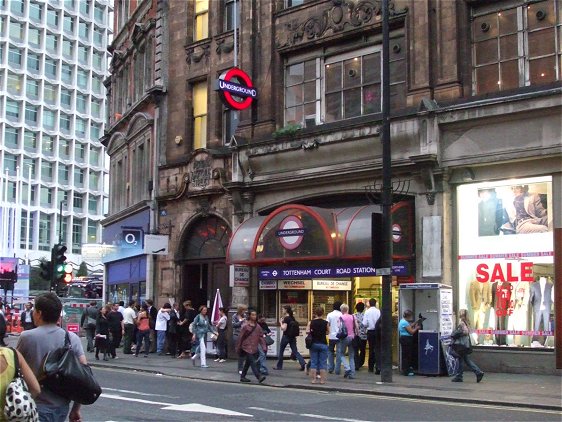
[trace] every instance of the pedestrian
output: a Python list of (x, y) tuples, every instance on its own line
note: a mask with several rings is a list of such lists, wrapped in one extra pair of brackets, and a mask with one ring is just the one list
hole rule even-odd
[[(380, 318), (380, 311), (376, 306), (376, 300), (372, 297), (369, 301), (369, 308), (364, 312), (363, 324), (367, 329), (367, 340), (369, 349), (368, 364), (368, 371), (380, 374), (380, 365), (376, 364), (380, 360), (380, 353), (376, 353), (379, 347), (377, 340), (377, 323)], [(376, 365), (376, 371), (375, 370), (375, 365)]]
[(85, 330), (87, 341), (87, 352), (94, 352), (94, 339), (97, 319), (99, 312), (96, 306), (96, 301), (92, 300), (89, 304), (84, 311), (81, 318), (81, 327)]
[[(244, 305), (238, 305), (236, 314), (233, 315), (231, 319), (232, 331), (232, 342), (234, 346), (238, 343), (238, 339), (242, 326), (246, 322), (247, 314), (246, 316), (247, 307)], [(238, 355), (238, 371), (241, 375), (244, 361), (244, 357)]]
[(401, 371), (402, 375), (413, 376), (414, 372), (412, 365), (413, 354), (414, 350), (413, 337), (415, 333), (419, 330), (419, 325), (414, 321), (414, 313), (408, 309), (403, 312), (403, 318), (399, 321), (398, 326), (399, 342), (401, 346)]
[(265, 347), (258, 346), (258, 353), (259, 354), (258, 361), (258, 368), (261, 374), (266, 376), (269, 375), (267, 365), (266, 367), (267, 355), (267, 344), (265, 340), (268, 336), (271, 336), (271, 331), (267, 323), (264, 315), (258, 315), (258, 322), (263, 332), (264, 338), (264, 343)]
[(132, 354), (131, 347), (134, 341), (136, 343), (135, 329), (137, 314), (135, 308), (136, 303), (134, 300), (130, 300), (128, 305), (123, 314), (124, 337), (123, 344), (123, 354)]
[(171, 305), (170, 303), (165, 303), (161, 309), (157, 313), (155, 328), (157, 339), (157, 354), (161, 356), (164, 355), (164, 348), (166, 337), (167, 328), (167, 324), (170, 319)]
[(192, 347), (192, 354), (191, 358), (194, 366), (196, 365), (196, 358), (200, 357), (201, 368), (206, 368), (210, 367), (206, 363), (206, 335), (210, 332), (214, 332), (213, 326), (211, 324), (207, 315), (208, 310), (206, 306), (202, 305), (199, 309), (199, 313), (195, 318), (193, 322), (193, 337), (192, 342), (196, 344), (195, 348)]
[[(56, 325), (62, 310), (62, 303), (55, 293), (50, 292), (39, 295), (35, 298), (34, 320), (37, 328), (32, 330), (22, 332), (18, 340), (17, 348), (29, 365), (33, 373), (37, 376), (41, 373), (42, 363), (46, 354), (64, 346), (67, 332)], [(41, 421), (57, 422), (63, 422), (67, 419), (71, 422), (77, 422), (81, 421), (80, 409), (81, 405), (75, 401), (70, 409), (70, 400), (44, 388), (35, 400)], [(74, 332), (68, 332), (72, 351), (83, 365), (87, 365), (87, 360), (79, 337)]]
[(176, 301), (172, 306), (170, 313), (170, 318), (167, 324), (166, 336), (167, 346), (167, 355), (171, 355), (174, 359), (178, 355), (180, 330), (178, 325), (179, 321), (179, 305)]
[(354, 315), (358, 325), (359, 331), (358, 335), (359, 341), (358, 340), (359, 347), (356, 348), (355, 353), (355, 368), (357, 372), (360, 368), (364, 365), (365, 361), (367, 338), (367, 327), (363, 323), (365, 306), (363, 302), (358, 302), (355, 307), (356, 312)]
[(224, 307), (219, 307), (219, 319), (213, 322), (218, 332), (218, 336), (216, 341), (217, 355), (216, 362), (222, 363), (226, 362), (227, 354), (227, 320), (226, 311)]
[(320, 384), (325, 384), (327, 376), (328, 345), (325, 337), (330, 334), (330, 326), (327, 320), (323, 320), (324, 311), (322, 307), (318, 306), (314, 311), (314, 317), (308, 324), (306, 330), (307, 334), (311, 335), (312, 340), (312, 344), (310, 348), (310, 370), (311, 383), (316, 384), (318, 375), (320, 378)]
[(257, 312), (253, 310), (249, 312), (246, 324), (243, 325), (239, 334), (238, 341), (236, 345), (236, 351), (239, 356), (243, 356), (245, 361), (243, 367), (240, 382), (247, 383), (251, 382), (246, 376), (249, 368), (251, 367), (252, 371), (259, 383), (263, 383), (266, 379), (265, 375), (260, 374), (257, 364), (257, 360), (259, 355), (258, 351), (260, 347), (265, 348), (264, 334), (260, 326), (257, 322)]
[(299, 328), (298, 323), (294, 317), (292, 308), (289, 305), (284, 306), (285, 316), (280, 320), (282, 333), (284, 334), (282, 335), (277, 365), (272, 368), (276, 370), (281, 370), (283, 366), (283, 357), (286, 346), (289, 345), (293, 354), (294, 354), (300, 365), (300, 370), (304, 372), (306, 364), (302, 356), (298, 351), (296, 343), (296, 338), (299, 334)]
[(456, 330), (452, 333), (453, 342), (452, 346), (454, 353), (457, 357), (457, 372), (451, 381), (456, 382), (463, 382), (463, 360), (467, 365), (475, 374), (477, 383), (480, 383), (485, 373), (471, 360), (469, 356), (472, 352), (472, 348), (470, 340), (470, 324), (467, 315), (467, 310), (462, 308), (459, 312), (459, 318), (460, 320)]
[[(0, 409), (5, 409), (6, 399), (6, 391), (8, 386), (12, 381), (16, 374), (15, 362), (16, 354), (22, 376), (28, 387), (29, 392), (34, 399), (42, 391), (36, 377), (23, 356), (20, 352), (14, 349), (6, 347), (0, 347)], [(0, 412), (0, 420), (4, 421), (4, 412)]]
[(181, 354), (177, 357), (180, 359), (190, 357), (192, 345), (192, 334), (189, 329), (190, 325), (196, 317), (197, 313), (193, 307), (191, 300), (187, 300), (183, 302), (183, 308), (180, 314), (180, 321), (178, 325), (181, 327)]
[(99, 361), (99, 352), (101, 351), (103, 354), (103, 360), (106, 361), (108, 360), (107, 356), (109, 347), (110, 323), (108, 319), (108, 316), (111, 311), (111, 305), (107, 305), (103, 306), (99, 313), (96, 321), (95, 338), (95, 359)]
[(124, 314), (124, 312), (126, 308), (124, 306), (124, 301), (119, 301), (117, 305), (118, 305), (118, 310), (117, 308), (118, 312), (120, 312), (123, 316)]
[[(344, 378), (355, 379), (355, 364), (354, 360), (355, 354), (355, 350), (353, 344), (353, 340), (358, 332), (358, 325), (353, 315), (349, 315), (349, 306), (346, 304), (342, 304), (340, 308), (342, 314), (339, 321), (339, 327), (341, 327), (344, 323), (347, 330), (347, 337), (339, 339), (340, 343), (336, 360), (336, 367), (335, 374), (339, 375), (340, 364), (343, 362), (344, 370)], [(348, 356), (345, 355), (347, 351)]]
[(24, 331), (29, 330), (35, 328), (35, 325), (33, 321), (33, 303), (29, 302), (25, 304), (25, 310), (21, 313), (20, 318), (21, 325)]
[(153, 305), (153, 300), (147, 298), (146, 303), (148, 306), (148, 310), (150, 330), (150, 340), (151, 344), (150, 353), (156, 353), (157, 344), (156, 337), (157, 337), (155, 328), (156, 320), (158, 314), (158, 310)]
[(138, 358), (143, 340), (144, 342), (144, 357), (147, 358), (150, 350), (150, 319), (148, 311), (148, 306), (145, 302), (141, 308), (138, 314), (136, 319), (137, 331), (135, 352), (134, 356)]
[[(337, 332), (339, 324), (339, 318), (341, 317), (341, 313), (340, 308), (343, 302), (339, 301), (335, 301), (333, 304), (333, 310), (327, 314), (327, 320), (330, 327), (330, 330), (328, 342), (328, 371), (330, 374), (334, 372), (335, 368), (335, 357), (337, 353), (337, 349), (339, 346), (339, 340), (337, 337)], [(338, 366), (336, 373), (340, 373), (340, 369)]]
[(109, 324), (110, 338), (109, 353), (113, 359), (117, 359), (116, 351), (119, 347), (124, 331), (123, 314), (119, 310), (119, 304), (114, 303), (110, 312), (107, 317)]

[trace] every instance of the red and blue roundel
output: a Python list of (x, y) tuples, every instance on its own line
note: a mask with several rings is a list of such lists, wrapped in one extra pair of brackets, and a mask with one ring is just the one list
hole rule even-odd
[[(239, 110), (243, 110), (249, 107), (253, 100), (257, 98), (257, 90), (254, 88), (251, 80), (247, 73), (238, 68), (231, 68), (221, 74), (217, 82), (216, 90), (218, 91), (224, 104), (231, 109)], [(235, 79), (242, 83), (234, 82)]]

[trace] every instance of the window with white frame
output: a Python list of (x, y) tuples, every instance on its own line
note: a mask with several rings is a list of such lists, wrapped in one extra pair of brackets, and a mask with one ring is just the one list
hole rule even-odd
[(298, 124), (304, 127), (309, 122), (316, 124), (320, 123), (320, 58), (312, 58), (312, 59), (301, 61), (287, 66), (285, 74), (285, 122), (288, 124)]
[(475, 95), (509, 90), (524, 86), (545, 84), (562, 79), (562, 2), (553, 0), (526, 2), (518, 0), (486, 3), (472, 9), (472, 37), (473, 91)]

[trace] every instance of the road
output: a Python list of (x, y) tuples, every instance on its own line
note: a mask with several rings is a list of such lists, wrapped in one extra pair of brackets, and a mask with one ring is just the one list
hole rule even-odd
[(220, 421), (252, 420), (257, 421), (336, 421), (349, 422), (372, 421), (473, 421), (483, 420), (508, 421), (561, 421), (561, 412), (526, 409), (511, 407), (452, 403), (399, 398), (380, 397), (363, 394), (350, 394), (292, 389), (283, 389), (257, 384), (253, 378), (252, 384), (238, 384), (207, 381), (197, 381), (145, 373), (98, 369), (93, 369), (105, 392), (94, 405), (82, 407), (82, 417), (84, 421)]

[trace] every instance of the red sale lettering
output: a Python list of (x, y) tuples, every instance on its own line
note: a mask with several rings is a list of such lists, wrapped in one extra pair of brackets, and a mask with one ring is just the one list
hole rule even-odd
[(533, 282), (533, 263), (531, 262), (524, 262), (526, 263), (521, 263), (521, 275), (520, 277), (521, 281)]
[(500, 264), (495, 264), (493, 270), (490, 282), (501, 281), (506, 281), (504, 276), (502, 268)]
[(476, 277), (477, 281), (482, 282), (487, 282), (488, 280), (488, 275), (487, 271), (488, 269), (488, 265), (483, 263), (484, 264), (478, 264), (476, 270)]
[(529, 262), (515, 263), (508, 262), (506, 263), (495, 263), (490, 271), (488, 264), (482, 263), (477, 265), (476, 270), (476, 280), (483, 283), (486, 282), (509, 282), (511, 283), (520, 281), (533, 282), (533, 263)]

